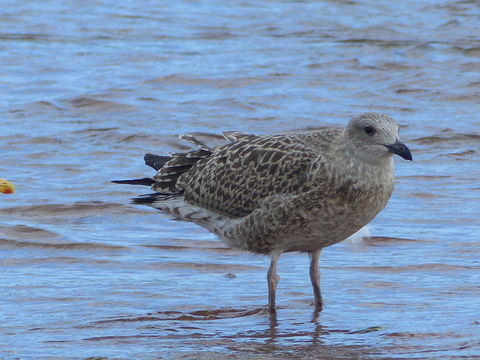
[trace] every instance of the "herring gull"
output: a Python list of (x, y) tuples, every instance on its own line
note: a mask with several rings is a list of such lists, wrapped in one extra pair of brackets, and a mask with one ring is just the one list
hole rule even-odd
[(322, 249), (346, 239), (371, 221), (387, 204), (394, 186), (394, 172), (393, 153), (412, 161), (410, 150), (400, 141), (396, 121), (387, 115), (369, 112), (353, 118), (344, 129), (327, 127), (314, 131), (277, 135), (255, 135), (238, 132), (223, 133), (229, 143), (212, 149), (189, 134), (180, 137), (198, 147), (194, 150), (169, 156), (145, 155), (145, 163), (158, 171), (153, 178), (113, 181), (119, 183), (151, 186), (155, 192), (132, 199), (134, 203), (148, 205), (186, 221), (192, 221), (216, 234), (230, 247), (271, 256), (271, 261), (267, 276), (268, 290), (268, 306), (271, 313), (275, 312), (276, 289), (278, 284), (277, 265), (281, 253), (296, 251), (310, 253), (310, 277), (313, 289), (315, 309), (321, 310), (323, 305), (320, 288), (319, 257)]

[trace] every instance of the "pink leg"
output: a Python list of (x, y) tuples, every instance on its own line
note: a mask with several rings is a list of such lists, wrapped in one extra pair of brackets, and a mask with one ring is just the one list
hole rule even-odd
[(321, 311), (323, 307), (323, 303), (321, 294), (320, 283), (320, 277), (318, 264), (321, 250), (317, 250), (310, 253), (310, 268), (309, 272), (314, 294), (314, 304), (317, 311)]
[(278, 260), (281, 254), (281, 253), (277, 252), (273, 252), (270, 254), (271, 258), (271, 263), (267, 274), (268, 290), (268, 305), (270, 313), (275, 313), (276, 309), (275, 308), (276, 288), (279, 281), (279, 277), (277, 273), (277, 268)]

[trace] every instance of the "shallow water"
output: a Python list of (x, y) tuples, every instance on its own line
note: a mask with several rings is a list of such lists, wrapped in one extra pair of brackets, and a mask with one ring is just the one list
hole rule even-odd
[[(86, 1), (81, 7), (75, 3), (4, 1), (0, 15), (1, 109), (0, 176), (15, 182), (17, 194), (1, 197), (0, 220), (1, 357), (7, 359), (73, 359), (100, 356), (108, 358), (223, 359), (320, 358), (455, 358), (472, 359), (480, 357), (479, 155), (480, 151), (478, 1), (432, 1), (387, 3), (347, 1), (297, 2), (291, 1), (243, 3), (177, 1), (159, 6), (147, 1)], [(368, 226), (372, 237), (358, 237), (323, 250), (321, 262), (325, 310), (318, 316), (312, 311), (307, 256), (298, 253), (281, 256), (277, 319), (270, 318), (265, 310), (267, 258), (228, 249), (213, 235), (192, 224), (178, 222), (148, 208), (129, 205), (129, 198), (149, 190), (108, 183), (111, 179), (142, 177), (153, 174), (142, 162), (144, 152), (163, 153), (189, 148), (175, 138), (182, 133), (199, 133), (213, 143), (219, 131), (234, 130), (256, 133), (272, 133), (330, 125), (343, 125), (352, 115), (371, 110), (389, 113), (402, 124), (401, 138), (412, 148), (414, 163), (397, 160), (397, 187), (387, 208)]]

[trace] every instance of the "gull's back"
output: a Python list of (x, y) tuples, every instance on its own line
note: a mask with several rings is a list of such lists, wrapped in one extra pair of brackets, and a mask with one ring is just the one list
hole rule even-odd
[(248, 215), (257, 208), (261, 202), (270, 197), (279, 195), (283, 196), (296, 195), (309, 190), (308, 177), (316, 159), (322, 154), (322, 150), (332, 149), (341, 135), (341, 129), (327, 129), (306, 133), (266, 136), (245, 136), (231, 143), (218, 147), (207, 157), (200, 159), (187, 171), (179, 177), (175, 186), (183, 191), (186, 201), (199, 206), (233, 217), (242, 217)]

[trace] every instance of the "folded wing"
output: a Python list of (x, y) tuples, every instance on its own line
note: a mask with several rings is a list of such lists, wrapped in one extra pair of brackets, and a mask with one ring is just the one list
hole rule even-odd
[(184, 192), (186, 201), (232, 216), (239, 217), (247, 215), (257, 208), (264, 199), (277, 195), (297, 194), (305, 190), (305, 182), (309, 167), (315, 156), (310, 149), (286, 135), (279, 136), (249, 136), (217, 148), (208, 156), (198, 161), (187, 171), (179, 177), (175, 185), (179, 189)]

